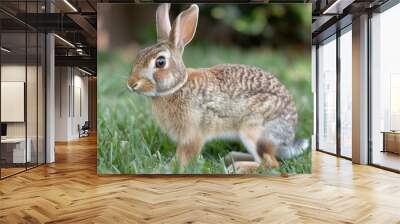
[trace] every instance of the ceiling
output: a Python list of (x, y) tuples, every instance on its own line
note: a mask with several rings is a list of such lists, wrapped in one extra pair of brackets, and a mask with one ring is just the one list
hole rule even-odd
[(53, 32), (57, 35), (55, 39), (55, 43), (56, 65), (69, 66), (77, 66), (87, 70), (95, 74), (97, 65), (96, 60), (96, 37), (97, 35), (96, 30), (97, 24), (96, 9), (97, 1), (90, 0), (47, 0), (47, 6), (45, 0), (24, 1), (12, 0), (1, 0), (0, 5), (0, 17), (2, 33), (3, 46), (12, 49), (7, 58), (20, 58), (27, 53), (28, 59), (31, 52), (37, 47), (29, 44), (30, 35), (28, 34), (28, 43), (27, 52), (25, 52), (25, 31), (38, 33), (49, 32)]
[(387, 0), (313, 0), (313, 16), (312, 33), (313, 43), (316, 44), (330, 36), (338, 30), (343, 28), (351, 23), (353, 17), (356, 17), (363, 13), (371, 12), (378, 8), (389, 1)]

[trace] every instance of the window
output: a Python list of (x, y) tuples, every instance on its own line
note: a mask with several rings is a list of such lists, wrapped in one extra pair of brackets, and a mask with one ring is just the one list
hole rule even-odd
[(318, 50), (318, 92), (317, 90), (318, 98), (318, 149), (324, 151), (332, 153), (336, 153), (336, 80), (336, 36), (333, 36), (324, 43), (319, 45)]
[(400, 50), (400, 31), (397, 27), (400, 20), (400, 6), (399, 4), (379, 14), (375, 14), (371, 19), (371, 61), (372, 59), (371, 68), (371, 96), (370, 100), (371, 106), (370, 117), (371, 121), (372, 159), (373, 164), (397, 170), (400, 170), (400, 102), (399, 98), (400, 94), (400, 64), (398, 58)]
[(340, 41), (340, 144), (340, 154), (345, 157), (352, 158), (352, 37), (351, 26), (349, 26), (341, 32)]

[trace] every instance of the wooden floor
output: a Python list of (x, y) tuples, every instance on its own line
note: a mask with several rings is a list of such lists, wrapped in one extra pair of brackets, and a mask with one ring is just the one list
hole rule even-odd
[(5, 167), (1, 168), (1, 177), (6, 177), (17, 173), (22, 172), (26, 170), (25, 167), (21, 168), (12, 168), (14, 167), (8, 168), (10, 167), (4, 168)]
[(320, 153), (313, 153), (313, 174), (292, 176), (288, 178), (276, 177), (170, 177), (96, 176), (96, 143), (94, 137), (73, 143), (57, 145), (57, 163), (40, 167), (0, 181), (0, 223), (184, 223), (386, 223), (400, 223), (400, 175), (372, 167), (353, 165), (348, 161)]
[(375, 150), (373, 156), (373, 160), (374, 164), (380, 165), (386, 167), (397, 170), (400, 170), (400, 155), (398, 154), (393, 153), (389, 152), (382, 152), (378, 150)]

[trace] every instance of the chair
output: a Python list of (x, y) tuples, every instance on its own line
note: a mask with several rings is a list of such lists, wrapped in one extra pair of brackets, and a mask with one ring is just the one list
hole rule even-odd
[(79, 138), (83, 137), (87, 137), (89, 134), (90, 125), (89, 121), (85, 121), (85, 122), (80, 128), (80, 125), (78, 125)]

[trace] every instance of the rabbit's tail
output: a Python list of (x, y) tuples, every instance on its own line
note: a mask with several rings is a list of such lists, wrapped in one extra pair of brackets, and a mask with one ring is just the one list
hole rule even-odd
[(297, 139), (290, 145), (281, 146), (278, 150), (277, 149), (276, 156), (280, 159), (288, 159), (299, 156), (300, 155), (304, 153), (308, 148), (310, 144), (309, 143), (309, 139)]

